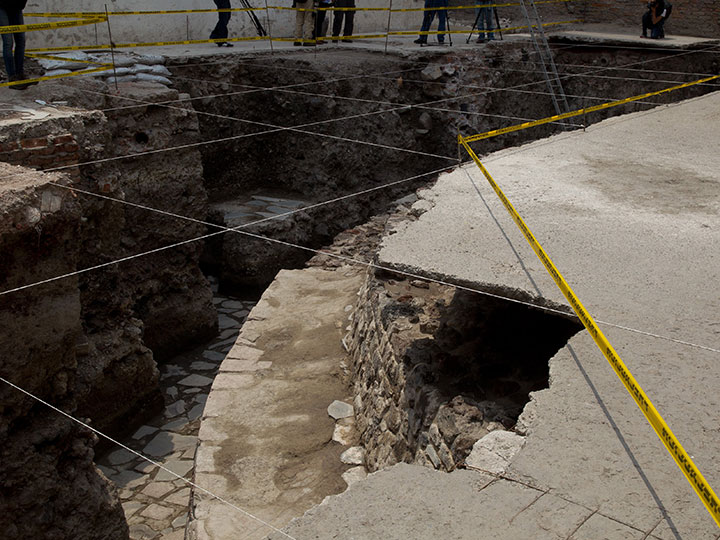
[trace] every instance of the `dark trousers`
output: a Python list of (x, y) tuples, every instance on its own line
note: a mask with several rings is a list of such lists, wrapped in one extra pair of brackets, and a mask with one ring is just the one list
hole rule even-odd
[[(6, 71), (9, 77), (22, 73), (24, 68), (25, 32), (10, 34), (2, 34), (3, 50), (3, 57)], [(0, 8), (0, 26), (12, 26), (24, 24), (22, 10), (13, 10)], [(13, 44), (15, 46), (13, 52)]]
[[(228, 23), (231, 17), (231, 12), (226, 12), (224, 13), (219, 13), (218, 22), (210, 35), (210, 39), (220, 39), (228, 37)], [(228, 9), (231, 7), (230, 0), (213, 0), (218, 9)]]
[[(343, 18), (345, 22), (343, 32), (343, 36), (351, 36), (353, 33), (353, 26), (355, 11), (334, 11), (333, 22), (332, 36), (339, 36), (343, 23)], [(335, 0), (335, 7), (342, 8), (355, 8), (355, 0)]]
[(650, 37), (654, 39), (663, 38), (665, 37), (664, 28), (664, 22), (665, 18), (661, 18), (659, 22), (653, 25), (652, 18), (652, 11), (647, 11), (642, 18), (642, 35), (646, 37), (648, 28), (651, 32)]
[(319, 39), (324, 36), (323, 31), (323, 26), (326, 16), (327, 11), (322, 11), (318, 10), (316, 13), (315, 25), (314, 30), (314, 38)]
[[(429, 31), (432, 23), (436, 15), (438, 16), (438, 32), (444, 32), (446, 26), (447, 10), (432, 10), (424, 12), (423, 21), (421, 27), (421, 32)], [(425, 0), (425, 8), (442, 7), (448, 7), (448, 0)], [(439, 43), (443, 43), (445, 35), (444, 33), (436, 34)], [(428, 35), (422, 34), (419, 39), (423, 42), (427, 42)]]

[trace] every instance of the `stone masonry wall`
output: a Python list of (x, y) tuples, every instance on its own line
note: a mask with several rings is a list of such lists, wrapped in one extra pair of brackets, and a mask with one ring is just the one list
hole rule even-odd
[(417, 463), (441, 470), (450, 471), (468, 455), (474, 443), (492, 430), (508, 428), (513, 422), (502, 408), (494, 403), (475, 399), (435, 385), (437, 372), (443, 359), (433, 336), (441, 310), (452, 300), (453, 288), (413, 280), (402, 284), (397, 290), (398, 282), (377, 277), (373, 270), (369, 270), (366, 281), (360, 291), (357, 306), (346, 341), (352, 360), (352, 377), (355, 395), (354, 405), (357, 428), (366, 451), (366, 466), (370, 472), (400, 462)]

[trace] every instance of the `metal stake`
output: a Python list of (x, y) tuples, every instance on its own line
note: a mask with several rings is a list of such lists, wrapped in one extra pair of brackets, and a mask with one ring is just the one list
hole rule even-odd
[(116, 67), (114, 59), (114, 44), (112, 38), (111, 30), (109, 13), (107, 8), (107, 4), (105, 4), (106, 20), (108, 28), (109, 38), (110, 41), (111, 59), (113, 67), (114, 77), (115, 81), (116, 91), (119, 91)]
[(390, 0), (390, 2), (388, 10), (388, 17), (386, 34), (385, 47), (384, 54), (387, 55), (389, 36), (391, 22), (392, 6), (392, 0)]
[(265, 0), (265, 5), (267, 24), (268, 28), (267, 33), (269, 39), (271, 52), (271, 56), (274, 52), (273, 45), (273, 41), (271, 31), (271, 23), (269, 13), (268, 3), (267, 0)]

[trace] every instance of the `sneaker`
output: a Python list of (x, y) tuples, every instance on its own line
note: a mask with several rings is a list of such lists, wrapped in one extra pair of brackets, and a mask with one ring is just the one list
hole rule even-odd
[(296, 41), (292, 44), (295, 46), (301, 46), (302, 44), (301, 42), (297, 41)]
[(419, 38), (413, 41), (415, 42), (413, 43), (418, 44), (426, 44), (426, 40), (422, 39), (423, 38)]

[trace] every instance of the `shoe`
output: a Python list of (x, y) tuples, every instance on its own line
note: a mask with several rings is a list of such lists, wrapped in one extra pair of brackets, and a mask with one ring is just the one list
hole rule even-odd
[(419, 38), (413, 41), (415, 42), (412, 43), (418, 44), (422, 44), (420, 45), (426, 44), (426, 40), (422, 39), (423, 38)]
[(304, 45), (302, 46), (309, 47), (313, 47), (317, 45), (313, 42), (307, 42), (302, 44)]
[[(21, 90), (25, 90), (27, 89), (29, 85), (27, 84), (15, 84), (8, 87), (11, 89), (20, 91)], [(13, 82), (23, 80), (19, 75), (11, 75), (13, 76), (9, 76), (9, 82)]]
[(322, 45), (326, 44), (326, 41), (322, 40), (317, 40), (316, 43), (318, 45)]
[(301, 42), (297, 41), (296, 41), (292, 44), (295, 46), (301, 46), (302, 44)]
[(333, 43), (335, 44), (339, 42), (338, 41), (337, 39), (333, 39), (332, 42)]
[(216, 44), (218, 45), (218, 47), (231, 47), (235, 46), (231, 43), (227, 42), (220, 42)]
[[(17, 75), (17, 80), (24, 80), (31, 79), (23, 72), (21, 72), (21, 73)], [(33, 85), (37, 85), (39, 81), (35, 80), (31, 80), (24, 84), (25, 89), (26, 88)]]
[(354, 40), (346, 39), (344, 40), (342, 40), (346, 43), (352, 43), (353, 41)]

